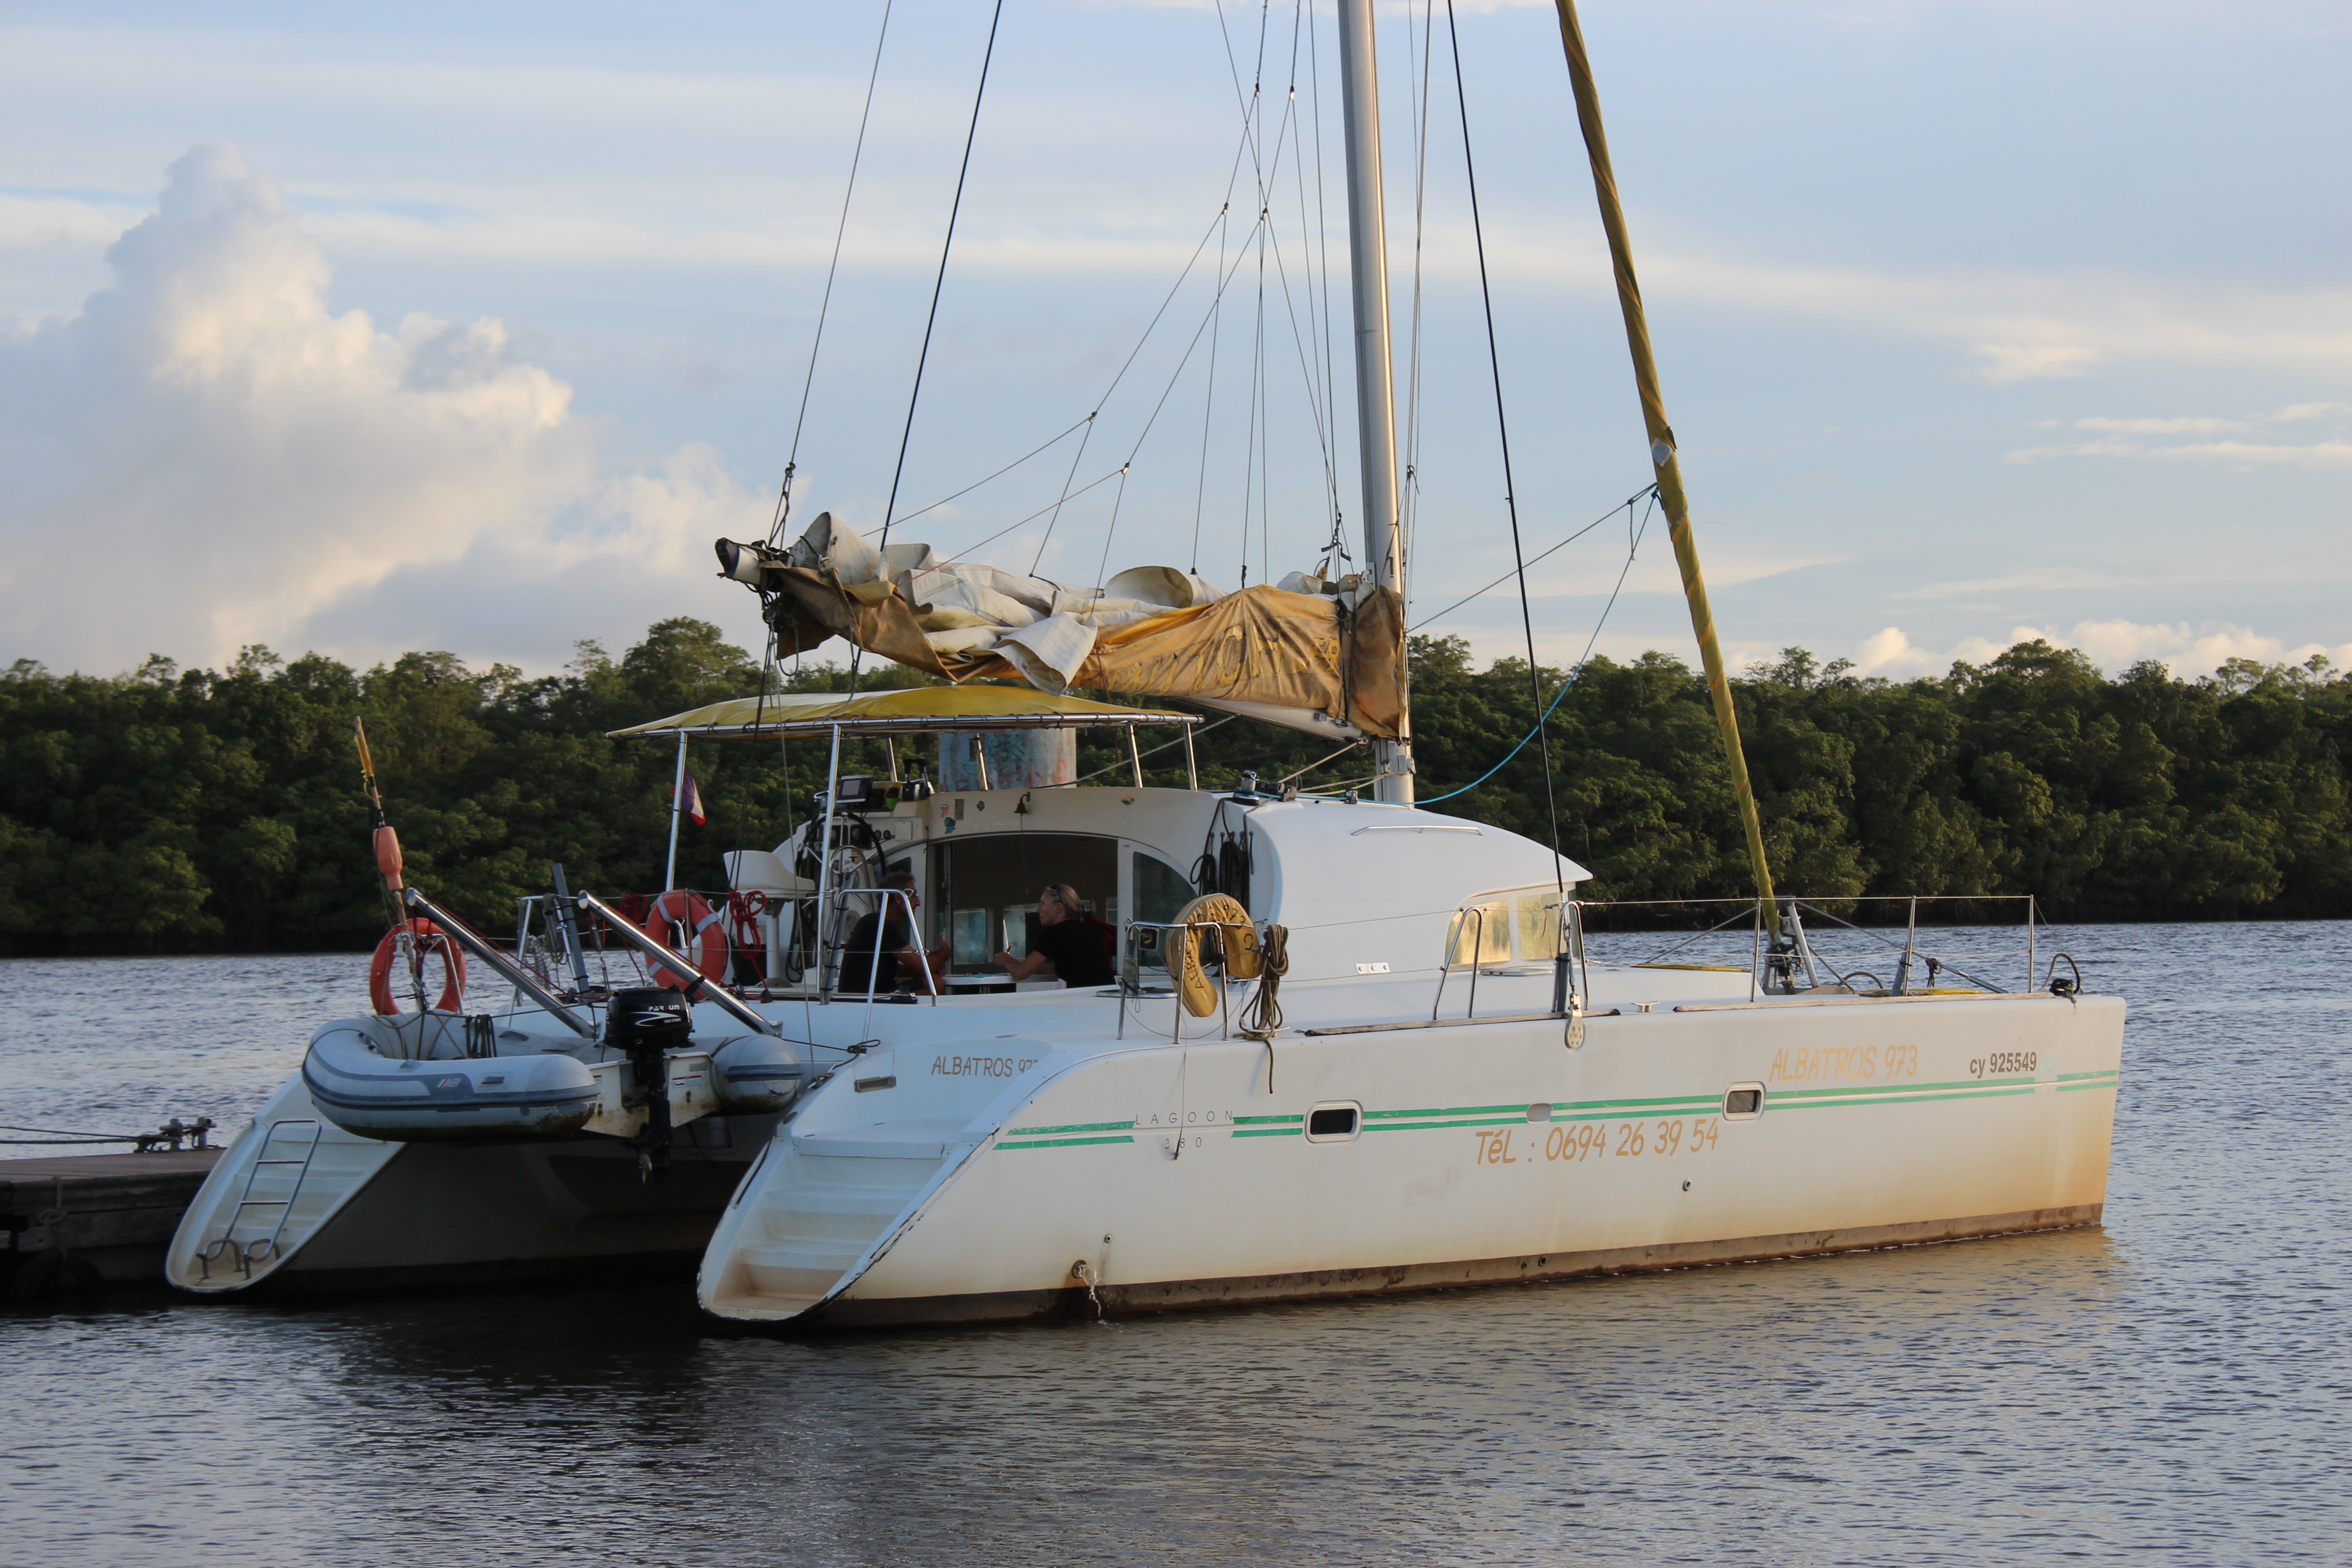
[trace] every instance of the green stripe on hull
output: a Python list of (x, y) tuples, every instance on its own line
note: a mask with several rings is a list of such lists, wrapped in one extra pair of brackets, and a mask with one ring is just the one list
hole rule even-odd
[(1891, 1085), (1858, 1085), (1812, 1089), (1771, 1089), (1769, 1096), (1773, 1102), (1826, 1097), (1849, 1097), (1862, 1095), (1911, 1095), (1928, 1091), (1978, 1089), (2005, 1085), (2022, 1085), (2030, 1087), (2036, 1081), (2031, 1075), (2018, 1074), (1984, 1079), (1927, 1083), (1909, 1083)]
[(1516, 1104), (1453, 1108), (1431, 1108), (1382, 1111), (1366, 1111), (1364, 1115), (1367, 1121), (1382, 1119), (1422, 1119), (1454, 1117), (1506, 1115), (1523, 1116), (1528, 1107), (1526, 1102)]
[(1978, 1100), (2032, 1094), (2036, 1086), (2027, 1084), (2019, 1087), (1935, 1093), (1889, 1094), (1883, 1091), (1841, 1100), (1802, 1100), (1780, 1106), (1783, 1110), (1831, 1108), (1843, 1106), (1897, 1104), (1955, 1100)]
[[(2049, 1086), (2058, 1091), (2118, 1088), (2119, 1068), (2059, 1075), (2047, 1083), (2021, 1076), (1916, 1084), (1769, 1090), (1767, 1107), (1787, 1110), (1918, 1103), (2015, 1097)], [(1364, 1111), (1361, 1123), (1364, 1131), (1487, 1130), (1524, 1121), (1528, 1104)], [(1722, 1101), (1715, 1095), (1677, 1095), (1558, 1103), (1548, 1121), (1554, 1123), (1629, 1121), (1717, 1112)], [(1132, 1121), (1013, 1129), (995, 1147), (1009, 1150), (1136, 1142)], [(1296, 1137), (1305, 1134), (1304, 1114), (1232, 1116), (1227, 1134), (1233, 1138)]]

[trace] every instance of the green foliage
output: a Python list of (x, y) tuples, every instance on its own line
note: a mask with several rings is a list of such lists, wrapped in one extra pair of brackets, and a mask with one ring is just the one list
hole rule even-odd
[[(548, 861), (562, 860), (575, 887), (646, 891), (660, 883), (674, 749), (659, 741), (607, 739), (607, 731), (759, 689), (758, 662), (706, 622), (673, 617), (616, 658), (588, 642), (562, 675), (530, 679), (504, 665), (476, 672), (446, 652), (414, 653), (362, 672), (312, 653), (289, 661), (252, 646), (222, 671), (184, 670), (159, 654), (123, 677), (57, 676), (25, 659), (0, 673), (0, 952), (101, 952), (364, 947), (391, 918), (369, 854), (352, 721), (363, 717), (411, 878), (488, 929), (504, 929), (517, 896), (544, 888)], [(2147, 663), (2109, 680), (2076, 653), (2033, 641), (1939, 679), (1890, 684), (1791, 647), (1735, 683), (1742, 732), (1778, 884), (1800, 894), (2037, 892), (2060, 919), (2352, 915), (2352, 808), (2345, 777), (2352, 685), (2320, 660), (2292, 668), (2233, 660), (2208, 679), (2184, 682)], [(1595, 893), (1615, 899), (1741, 896), (1749, 879), (1736, 805), (1705, 686), (1682, 661), (1653, 652), (1628, 665), (1594, 658), (1547, 726), (1560, 847), (1596, 873)], [(1412, 650), (1420, 793), (1432, 797), (1496, 771), (1439, 808), (1549, 841), (1542, 757), (1533, 743), (1496, 766), (1534, 723), (1536, 702), (1524, 660), (1475, 669), (1460, 639), (1414, 638)], [(821, 742), (698, 747), (693, 759), (709, 824), (681, 836), (681, 880), (723, 887), (722, 849), (778, 843), (823, 784)], [(1198, 735), (1199, 778), (1209, 788), (1298, 774), (1302, 788), (1333, 790), (1370, 773), (1363, 751), (1237, 719)], [(1117, 785), (1129, 776), (1123, 742), (1106, 731), (1081, 735), (1080, 772)], [(826, 664), (782, 672), (783, 691), (845, 690), (846, 670)], [(1150, 784), (1181, 785), (1184, 751), (1172, 745), (1144, 759)], [(847, 771), (883, 771), (881, 743), (847, 745)], [(922, 680), (895, 668), (862, 676), (866, 689)], [(1547, 702), (1563, 677), (1542, 670)]]
[[(1947, 677), (1901, 683), (1859, 679), (1796, 647), (1733, 682), (1742, 735), (1777, 886), (1803, 895), (2037, 893), (2058, 919), (2178, 919), (2352, 914), (2352, 811), (2347, 808), (2346, 754), (2352, 737), (2352, 682), (2320, 659), (2271, 668), (2236, 659), (2208, 679), (2182, 682), (2150, 662), (2109, 681), (2079, 653), (2036, 641), (2017, 645), (1982, 667), (1956, 664)], [(1743, 896), (1750, 889), (1746, 851), (1704, 681), (1681, 662), (1653, 652), (1631, 666), (1593, 658), (1549, 724), (1563, 850), (1595, 872), (1594, 892), (1615, 900)], [(1459, 641), (1414, 641), (1420, 793), (1432, 797), (1483, 773), (1533, 721), (1525, 662), (1507, 660), (1475, 674)], [(1484, 784), (1440, 807), (1545, 838), (1541, 760), (1530, 744)], [(1562, 676), (1544, 671), (1547, 694)]]

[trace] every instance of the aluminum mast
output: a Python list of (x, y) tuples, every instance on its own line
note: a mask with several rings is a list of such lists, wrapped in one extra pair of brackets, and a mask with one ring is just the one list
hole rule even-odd
[[(1339, 36), (1361, 484), (1367, 566), (1375, 583), (1404, 595), (1405, 541), (1402, 518), (1391, 349), (1375, 41), (1371, 0), (1339, 0)], [(1409, 805), (1414, 798), (1409, 700), (1402, 701), (1398, 740), (1374, 742), (1377, 800)], [(1402, 647), (1397, 666), (1402, 698), (1409, 699), (1409, 673)]]

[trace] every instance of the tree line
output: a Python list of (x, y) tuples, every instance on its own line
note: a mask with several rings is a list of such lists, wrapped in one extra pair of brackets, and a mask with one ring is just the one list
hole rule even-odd
[[(393, 918), (370, 858), (352, 721), (363, 718), (411, 879), (490, 931), (509, 926), (518, 895), (545, 889), (549, 861), (562, 861), (573, 886), (612, 892), (656, 890), (663, 875), (674, 746), (607, 731), (761, 688), (761, 663), (706, 622), (664, 619), (618, 658), (588, 642), (563, 673), (533, 679), (504, 664), (476, 670), (445, 652), (412, 653), (364, 670), (311, 653), (291, 660), (249, 647), (224, 669), (182, 669), (160, 655), (121, 676), (58, 675), (21, 658), (0, 675), (0, 953), (358, 949), (373, 943)], [(2299, 667), (2232, 660), (2210, 677), (2180, 680), (2152, 661), (2109, 679), (2076, 652), (2033, 641), (1937, 678), (1892, 683), (1792, 648), (1735, 682), (1745, 746), (1778, 886), (1822, 900), (1884, 893), (2034, 894), (2061, 921), (2352, 915), (2352, 826), (2345, 760), (2352, 741), (2352, 681), (2315, 658)], [(1705, 685), (1683, 661), (1654, 651), (1629, 664), (1594, 658), (1562, 692), (1563, 671), (1540, 669), (1559, 847), (1594, 874), (1589, 896), (1628, 900), (1745, 896), (1750, 889), (1744, 842)], [(1482, 779), (1435, 809), (1551, 841), (1535, 695), (1523, 659), (1477, 668), (1461, 639), (1414, 637), (1411, 651), (1419, 791), (1425, 800)], [(708, 826), (682, 830), (680, 881), (723, 888), (722, 850), (776, 845), (809, 810), (826, 762), (818, 742), (702, 744), (692, 752)], [(1337, 788), (1370, 772), (1365, 755), (1244, 719), (1203, 725), (1196, 745), (1202, 784)], [(1124, 743), (1108, 732), (1081, 734), (1079, 771), (1126, 779)], [(851, 673), (835, 663), (780, 669), (772, 689), (844, 690)], [(1149, 783), (1184, 784), (1181, 747), (1145, 759)], [(845, 746), (845, 771), (881, 771), (879, 742)], [(861, 673), (860, 689), (924, 679), (892, 667)]]

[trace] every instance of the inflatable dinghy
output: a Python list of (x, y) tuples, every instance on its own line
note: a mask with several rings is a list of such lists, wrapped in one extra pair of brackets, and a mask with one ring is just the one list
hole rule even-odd
[(335, 1125), (361, 1136), (394, 1142), (507, 1142), (572, 1137), (599, 1110), (600, 1091), (593, 1068), (572, 1055), (555, 1051), (510, 1056), (495, 1055), (497, 1040), (459, 1015), (431, 1013), (399, 1017), (361, 1017), (331, 1022), (313, 1035), (301, 1073), (313, 1103)]

